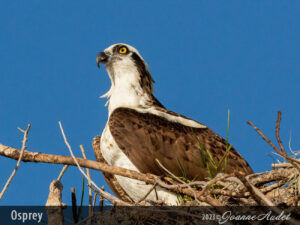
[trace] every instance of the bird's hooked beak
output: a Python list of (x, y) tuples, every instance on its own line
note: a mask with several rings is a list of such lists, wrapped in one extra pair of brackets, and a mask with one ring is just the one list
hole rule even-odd
[(105, 52), (100, 52), (96, 57), (96, 62), (99, 69), (100, 67), (100, 63), (106, 63), (108, 61), (109, 57)]

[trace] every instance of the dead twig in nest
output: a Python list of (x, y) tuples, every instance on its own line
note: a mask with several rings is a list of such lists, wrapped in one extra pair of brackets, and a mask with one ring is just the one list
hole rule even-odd
[[(220, 206), (221, 204), (215, 199), (209, 196), (208, 195), (205, 199), (202, 195), (203, 194), (196, 193), (196, 191), (191, 187), (189, 183), (186, 183), (180, 179), (163, 166), (157, 158), (156, 161), (160, 167), (164, 170), (175, 179), (181, 183), (187, 186), (187, 189), (184, 189), (179, 186), (176, 187), (172, 190), (174, 191), (189, 195), (189, 196), (194, 197), (194, 199), (200, 204), (199, 200), (200, 201), (206, 202), (209, 204), (215, 206)], [(162, 181), (158, 180), (158, 184), (163, 187), (164, 186), (166, 186)], [(170, 185), (169, 188), (170, 190)]]
[(217, 176), (208, 182), (207, 183), (200, 192), (199, 195), (203, 195), (207, 190), (209, 188), (214, 184), (221, 180), (225, 179), (226, 178), (231, 177), (235, 174), (225, 174)]
[[(251, 125), (262, 138), (276, 151), (276, 153), (288, 161), (298, 172), (298, 178), (300, 175), (300, 161), (297, 159), (290, 157), (286, 152), (281, 141), (279, 133), (280, 129), (281, 113), (279, 110), (278, 112), (276, 124), (276, 128), (275, 133), (277, 141), (279, 145), (280, 149), (279, 149), (261, 132), (252, 122), (248, 121), (247, 123)], [(296, 197), (294, 198), (295, 200), (295, 204), (293, 205), (297, 205), (300, 198), (300, 191), (298, 187), (297, 189), (298, 193)], [(296, 174), (293, 175), (296, 176)]]
[(271, 206), (275, 206), (274, 203), (267, 198), (262, 192), (249, 182), (247, 178), (242, 174), (238, 172), (236, 172), (235, 175), (237, 177), (242, 181), (244, 185), (250, 193), (254, 200), (257, 201), (258, 205)]
[(253, 127), (256, 131), (271, 147), (281, 156), (286, 159), (300, 172), (299, 161), (296, 159), (289, 157), (286, 152), (282, 144), (281, 140), (279, 136), (280, 124), (281, 117), (281, 113), (282, 112), (278, 111), (278, 118), (276, 122), (276, 136), (278, 143), (280, 147), (280, 150), (264, 135), (261, 130), (256, 127), (252, 122), (248, 121), (246, 122)]

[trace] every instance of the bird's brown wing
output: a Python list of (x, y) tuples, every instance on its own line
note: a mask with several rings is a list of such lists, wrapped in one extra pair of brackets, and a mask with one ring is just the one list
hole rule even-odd
[[(179, 123), (171, 122), (164, 118), (150, 113), (141, 113), (133, 109), (125, 108), (118, 108), (110, 115), (109, 122), (109, 127), (112, 135), (118, 146), (127, 156), (131, 161), (141, 172), (145, 173), (149, 172), (161, 176), (164, 172), (155, 161), (157, 158), (161, 164), (177, 176), (181, 177), (184, 176), (190, 180), (203, 180), (208, 176), (208, 172), (215, 173), (213, 164), (217, 165), (221, 160), (225, 154), (227, 145), (225, 140), (208, 128), (194, 128), (183, 125)], [(249, 165), (239, 153), (235, 149), (230, 148), (227, 160), (226, 172), (230, 173), (234, 171), (239, 171), (247, 174), (254, 173)], [(214, 163), (209, 160), (209, 153), (213, 157)], [(225, 159), (219, 169), (224, 168)]]

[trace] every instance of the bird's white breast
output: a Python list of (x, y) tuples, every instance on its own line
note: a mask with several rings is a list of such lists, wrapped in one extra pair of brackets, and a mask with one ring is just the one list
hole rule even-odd
[[(101, 148), (101, 152), (104, 158), (109, 165), (117, 166), (120, 167), (132, 170), (139, 172), (139, 171), (131, 162), (127, 157), (117, 145), (109, 129), (107, 124), (101, 136), (101, 140), (100, 144)], [(145, 182), (124, 177), (116, 175), (116, 178), (120, 185), (131, 198), (136, 202), (143, 198), (152, 187), (152, 185), (146, 185)], [(166, 204), (171, 205), (177, 205), (177, 196), (174, 194), (162, 188), (156, 188), (158, 197), (159, 200), (163, 200)], [(148, 200), (157, 201), (156, 196), (153, 190), (147, 198)]]

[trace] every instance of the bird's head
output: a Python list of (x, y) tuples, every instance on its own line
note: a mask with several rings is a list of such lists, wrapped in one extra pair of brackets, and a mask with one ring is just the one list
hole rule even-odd
[(137, 50), (133, 47), (129, 45), (122, 43), (119, 43), (112, 45), (104, 50), (104, 51), (99, 53), (96, 58), (96, 62), (98, 66), (99, 67), (100, 67), (100, 63), (104, 64), (106, 67), (113, 66), (113, 64), (122, 62), (128, 66), (134, 66), (134, 64), (133, 64), (135, 60), (139, 60), (143, 62), (144, 64), (144, 61), (142, 57)]
[(117, 43), (107, 48), (96, 56), (96, 62), (99, 68), (101, 63), (104, 65), (109, 75), (111, 82), (111, 87), (109, 91), (101, 97), (106, 97), (111, 98), (114, 96), (118, 97), (122, 94), (126, 96), (136, 94), (135, 99), (139, 96), (151, 96), (153, 93), (153, 84), (154, 82), (151, 75), (147, 64), (142, 57), (138, 51), (133, 47), (129, 45), (121, 43)]

